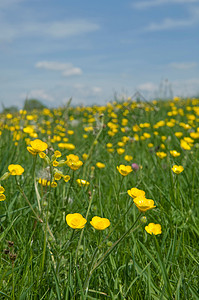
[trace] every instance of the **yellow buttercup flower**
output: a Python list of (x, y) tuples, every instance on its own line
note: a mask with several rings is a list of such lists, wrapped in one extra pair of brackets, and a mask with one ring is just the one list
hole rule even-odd
[(86, 160), (88, 158), (88, 154), (84, 153), (82, 155), (83, 160)]
[(35, 139), (35, 140), (30, 142), (31, 147), (27, 147), (27, 149), (32, 155), (36, 155), (38, 153), (45, 151), (48, 147), (47, 143), (44, 142), (39, 139)]
[(71, 154), (66, 156), (67, 159), (66, 163), (72, 170), (76, 170), (80, 168), (83, 164), (83, 162), (79, 160), (79, 157), (77, 155)]
[(80, 229), (84, 228), (87, 221), (81, 214), (77, 213), (72, 213), (74, 214), (68, 214), (66, 217), (66, 221), (69, 226), (74, 229)]
[(130, 155), (125, 155), (124, 159), (127, 161), (130, 161), (134, 158)]
[(168, 155), (164, 152), (156, 152), (156, 154), (158, 157), (162, 159), (166, 157)]
[(132, 167), (130, 166), (121, 165), (118, 167), (117, 165), (117, 169), (121, 175), (126, 176), (133, 171)]
[(6, 197), (2, 192), (0, 195), (0, 201), (4, 201), (6, 198)]
[(88, 186), (90, 183), (88, 181), (81, 179), (77, 179), (76, 182), (77, 182), (79, 186)]
[(179, 173), (183, 172), (184, 169), (183, 166), (179, 165), (181, 166), (175, 165), (172, 167), (172, 171), (176, 174), (181, 174)]
[(4, 190), (3, 186), (0, 186), (0, 194), (4, 193), (5, 189)]
[(137, 188), (132, 188), (132, 189), (127, 191), (130, 197), (131, 196), (133, 198), (135, 198), (139, 196), (141, 196), (145, 197), (145, 192), (144, 191)]
[(38, 183), (42, 185), (42, 186), (46, 186), (47, 184), (47, 179), (45, 179), (39, 178)]
[(152, 234), (157, 235), (162, 233), (161, 229), (161, 225), (159, 224), (149, 223), (148, 226), (145, 226), (145, 229), (147, 232), (148, 233), (152, 235)]
[(57, 158), (61, 157), (61, 152), (57, 150), (54, 152), (54, 156)]
[(105, 164), (101, 163), (102, 162), (98, 162), (97, 161), (96, 166), (101, 169), (104, 168), (105, 168)]
[(22, 175), (23, 171), (24, 173), (24, 168), (21, 166), (17, 164), (10, 164), (8, 167), (9, 173), (10, 171), (10, 175)]
[(121, 155), (125, 152), (125, 149), (121, 148), (118, 148), (117, 151), (118, 154)]
[(96, 230), (103, 230), (110, 226), (110, 222), (107, 218), (103, 218), (96, 216), (94, 217), (93, 217), (90, 223)]
[(133, 200), (135, 204), (139, 210), (139, 211), (144, 212), (153, 208), (157, 206), (154, 206), (154, 201), (152, 199), (148, 199), (143, 196), (139, 196), (135, 198), (133, 199), (135, 200)]
[(70, 180), (70, 176), (68, 175), (64, 175), (63, 178), (65, 182), (68, 182)]
[(191, 149), (190, 144), (189, 145), (186, 141), (182, 140), (181, 139), (180, 144), (181, 148), (185, 150), (190, 150)]
[(60, 143), (59, 142), (58, 147), (62, 149), (73, 150), (75, 149), (75, 145), (74, 145), (70, 143)]
[(180, 153), (175, 150), (170, 150), (170, 154), (174, 157), (176, 157), (180, 156)]
[(62, 178), (62, 174), (61, 174), (57, 172), (54, 174), (54, 180), (58, 180), (57, 181), (61, 179)]

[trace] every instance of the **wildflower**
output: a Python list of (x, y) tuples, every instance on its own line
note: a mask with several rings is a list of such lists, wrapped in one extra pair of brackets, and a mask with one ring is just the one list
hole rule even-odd
[(2, 185), (1, 187), (0, 185), (0, 194), (3, 194), (5, 190)]
[(125, 155), (124, 159), (127, 161), (130, 161), (134, 158), (130, 155)]
[(120, 165), (119, 168), (117, 165), (117, 169), (121, 175), (126, 176), (133, 171), (131, 166)]
[(106, 144), (107, 148), (112, 148), (113, 146), (113, 144), (112, 143), (108, 143)]
[(151, 148), (155, 145), (152, 143), (148, 143), (148, 147)]
[(181, 139), (180, 144), (181, 148), (185, 150), (189, 150), (192, 148), (190, 146), (186, 141), (182, 140)]
[(53, 166), (56, 167), (59, 165), (59, 162), (56, 160), (53, 161)]
[(175, 132), (175, 136), (178, 138), (181, 138), (183, 135), (183, 133), (181, 132)]
[(88, 186), (90, 183), (88, 181), (81, 179), (77, 179), (76, 182), (77, 182), (79, 186)]
[(46, 153), (42, 152), (39, 153), (40, 158), (44, 159), (46, 157)]
[(84, 153), (82, 155), (83, 160), (86, 160), (88, 158), (88, 154)]
[(176, 174), (181, 174), (179, 173), (183, 172), (184, 169), (183, 166), (179, 165), (181, 166), (175, 165), (172, 167), (172, 171)]
[(49, 181), (47, 185), (49, 185), (54, 188), (57, 187), (57, 183), (54, 181), (50, 182)]
[(118, 154), (121, 155), (125, 152), (125, 149), (121, 148), (118, 148), (117, 151)]
[(74, 133), (74, 131), (73, 130), (69, 130), (67, 131), (68, 135), (73, 135)]
[(66, 221), (69, 226), (74, 229), (80, 229), (84, 228), (85, 225), (87, 221), (81, 214), (77, 213), (72, 213), (74, 214), (68, 214), (66, 217)]
[(119, 142), (117, 143), (119, 147), (121, 147), (125, 146), (125, 143), (123, 142)]
[(175, 150), (170, 150), (170, 154), (174, 157), (176, 157), (180, 156), (180, 153)]
[(68, 175), (64, 175), (63, 178), (65, 182), (68, 182), (70, 180), (70, 176)]
[(54, 152), (54, 156), (57, 158), (61, 157), (61, 152), (57, 150)]
[(113, 153), (114, 151), (114, 149), (113, 148), (109, 148), (106, 150), (110, 153)]
[(24, 173), (24, 168), (21, 166), (17, 164), (10, 164), (8, 167), (9, 173), (10, 171), (10, 175), (22, 175), (23, 171)]
[(135, 171), (139, 170), (139, 165), (136, 163), (134, 163), (131, 165), (133, 170)]
[(67, 160), (66, 163), (72, 170), (76, 170), (80, 168), (83, 164), (83, 162), (78, 159), (80, 158), (76, 155), (71, 154), (66, 156)]
[(6, 197), (2, 192), (0, 195), (0, 201), (4, 201), (6, 198)]
[(162, 159), (166, 157), (168, 155), (164, 152), (156, 152), (156, 154), (158, 157)]
[(145, 192), (144, 191), (137, 188), (130, 188), (132, 189), (127, 191), (130, 197), (131, 196), (133, 198), (135, 198), (139, 196), (141, 196), (145, 197)]
[(97, 161), (96, 166), (101, 169), (104, 168), (105, 168), (105, 164), (101, 163), (102, 162), (98, 162)]
[(38, 183), (42, 185), (42, 186), (46, 186), (47, 184), (47, 179), (45, 179), (39, 178)]
[(90, 223), (96, 230), (103, 230), (110, 226), (110, 222), (107, 218), (103, 218), (96, 216), (94, 217), (93, 217)]
[(135, 204), (139, 210), (139, 211), (144, 212), (153, 208), (157, 206), (154, 206), (154, 201), (150, 199), (145, 198), (145, 196), (139, 196), (135, 198), (133, 199), (135, 200), (133, 200)]
[(58, 147), (62, 149), (73, 150), (75, 149), (75, 145), (74, 145), (70, 143), (60, 143), (59, 142)]
[(145, 229), (147, 232), (148, 233), (152, 235), (152, 234), (157, 235), (162, 233), (161, 229), (161, 225), (159, 224), (149, 223), (148, 226), (145, 226)]
[(62, 174), (58, 173), (57, 171), (54, 175), (54, 180), (60, 180), (62, 178)]
[(28, 148), (27, 146), (27, 150), (33, 155), (37, 155), (35, 154), (45, 151), (48, 147), (47, 143), (44, 142), (39, 139), (35, 139), (35, 140), (30, 142), (31, 148), (30, 145)]

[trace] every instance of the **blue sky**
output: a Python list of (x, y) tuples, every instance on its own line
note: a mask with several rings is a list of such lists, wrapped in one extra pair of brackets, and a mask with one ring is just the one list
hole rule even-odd
[(115, 93), (119, 98), (123, 95), (130, 96), (139, 91), (148, 99), (159, 97), (164, 95), (193, 96), (199, 93), (199, 0), (105, 0), (75, 0), (71, 1), (63, 0), (0, 0), (0, 101), (6, 106), (15, 105), (22, 107), (25, 98), (37, 98), (52, 107), (64, 104), (71, 96), (73, 105), (82, 104), (103, 104), (113, 99)]

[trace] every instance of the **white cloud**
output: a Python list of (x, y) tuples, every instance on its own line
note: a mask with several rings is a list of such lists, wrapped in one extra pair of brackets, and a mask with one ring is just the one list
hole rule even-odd
[(142, 91), (151, 92), (155, 92), (157, 89), (158, 88), (157, 85), (151, 82), (145, 82), (147, 83), (140, 84), (137, 88)]
[(152, 0), (150, 1), (141, 1), (134, 3), (133, 2), (133, 7), (137, 8), (138, 9), (145, 9), (153, 7), (162, 6), (160, 5), (175, 4), (188, 4), (199, 3), (199, 0)]
[(82, 74), (82, 70), (80, 68), (76, 67), (75, 67), (70, 63), (64, 63), (48, 61), (42, 61), (37, 63), (36, 63), (35, 67), (53, 71), (61, 71), (62, 75), (66, 77), (76, 75), (80, 75)]
[(162, 21), (163, 22), (157, 23), (152, 23), (147, 26), (144, 30), (145, 31), (158, 31), (175, 29), (194, 26), (199, 23), (199, 8), (195, 8), (190, 10), (190, 16), (185, 19), (175, 19), (167, 18)]
[(58, 21), (52, 22), (23, 22), (19, 24), (9, 24), (5, 21), (0, 21), (0, 29), (1, 27), (0, 36), (0, 40), (4, 40), (9, 41), (21, 37), (49, 37), (57, 39), (61, 39), (84, 34), (86, 33), (93, 32), (99, 29), (99, 25), (96, 24), (83, 19), (77, 19), (75, 20), (65, 20), (57, 22)]
[(190, 78), (192, 79), (182, 80), (178, 81), (180, 80), (173, 81), (172, 85), (173, 87), (174, 94), (178, 96), (185, 97), (190, 97), (194, 96), (199, 95), (199, 78)]
[(24, 99), (29, 98), (27, 99), (35, 98), (39, 100), (44, 100), (49, 102), (53, 102), (54, 100), (55, 99), (44, 90), (42, 89), (36, 89), (34, 90), (29, 91), (31, 92), (26, 93), (22, 93), (20, 96), (20, 98)]
[(103, 90), (99, 87), (92, 87), (92, 89), (93, 93), (97, 94), (101, 92)]
[(170, 64), (169, 65), (169, 66), (175, 69), (184, 70), (192, 69), (196, 67), (197, 65), (197, 63), (195, 62), (182, 62), (180, 63), (174, 62)]

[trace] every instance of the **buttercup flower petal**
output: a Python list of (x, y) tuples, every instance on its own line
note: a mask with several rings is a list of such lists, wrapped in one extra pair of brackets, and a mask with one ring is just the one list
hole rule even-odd
[(161, 225), (159, 224), (149, 223), (148, 226), (145, 226), (145, 229), (147, 232), (148, 233), (152, 235), (152, 234), (157, 235), (162, 233), (161, 229)]
[(66, 217), (66, 221), (69, 226), (74, 229), (80, 229), (84, 228), (85, 225), (87, 221), (82, 215), (78, 213), (73, 213), (75, 214), (68, 214)]
[(179, 174), (184, 171), (184, 170), (183, 166), (179, 165), (181, 166), (175, 165), (172, 167), (172, 171), (176, 174)]
[(135, 198), (133, 199), (135, 200), (133, 200), (135, 204), (139, 210), (139, 211), (144, 212), (153, 208), (157, 206), (154, 206), (154, 201), (152, 199), (148, 199), (143, 196), (139, 196)]
[(35, 139), (35, 140), (30, 142), (30, 144), (33, 150), (37, 153), (39, 153), (46, 150), (48, 147), (47, 143), (44, 142), (39, 139)]
[(12, 164), (8, 166), (8, 169), (11, 175), (22, 175), (23, 171), (24, 173), (24, 168), (21, 166), (17, 164)]
[(145, 192), (144, 191), (137, 188), (132, 188), (132, 189), (127, 191), (130, 197), (131, 196), (133, 198), (135, 198), (139, 196), (141, 196), (145, 197)]
[(119, 165), (121, 166), (117, 166), (117, 169), (121, 175), (126, 176), (133, 171), (131, 166)]
[(103, 230), (110, 226), (110, 222), (107, 218), (103, 218), (96, 216), (94, 217), (93, 217), (90, 223), (96, 230)]

